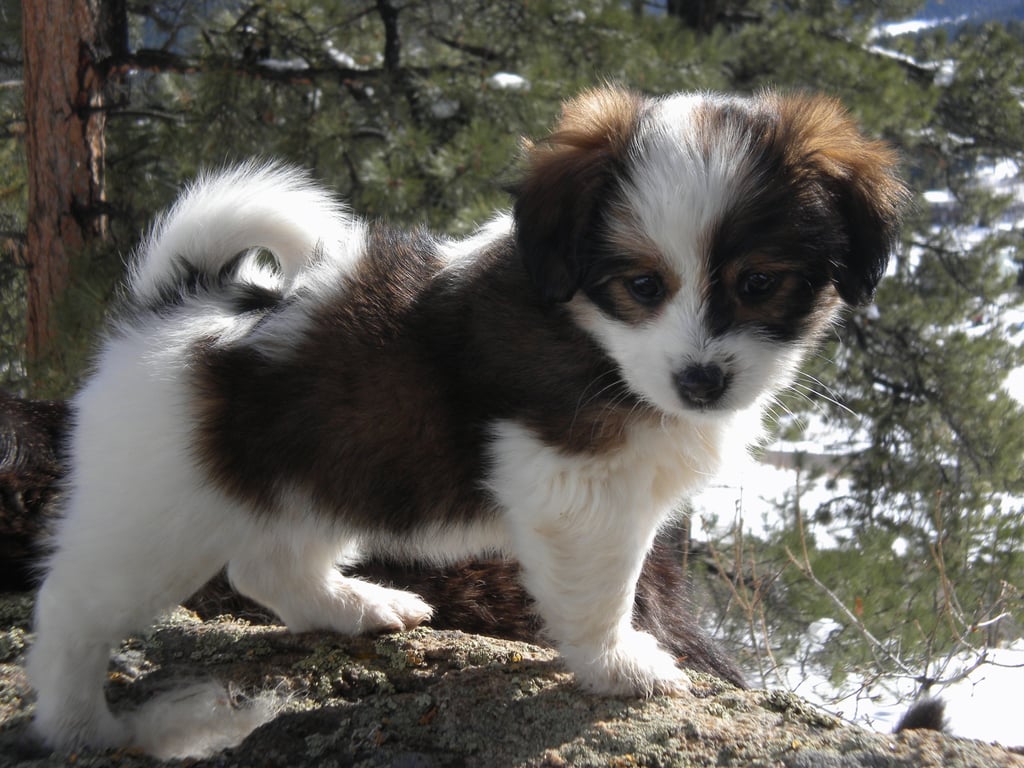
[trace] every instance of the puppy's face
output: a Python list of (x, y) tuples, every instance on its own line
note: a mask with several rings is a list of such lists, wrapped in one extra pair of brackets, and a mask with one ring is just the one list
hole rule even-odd
[(539, 291), (550, 302), (566, 302), (576, 321), (589, 331), (618, 363), (628, 385), (648, 402), (668, 414), (712, 414), (747, 408), (761, 395), (787, 383), (806, 346), (822, 332), (841, 305), (869, 301), (895, 242), (904, 189), (894, 174), (895, 157), (886, 146), (863, 137), (836, 101), (819, 97), (763, 95), (749, 100), (687, 95), (649, 101), (615, 88), (590, 92), (568, 105), (553, 135), (527, 149), (527, 170), (516, 192), (516, 233), (522, 257)]

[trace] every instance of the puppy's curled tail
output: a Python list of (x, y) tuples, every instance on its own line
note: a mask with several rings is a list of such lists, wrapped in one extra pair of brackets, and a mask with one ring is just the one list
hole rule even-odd
[(285, 288), (294, 287), (311, 264), (356, 259), (362, 226), (334, 196), (315, 183), (305, 171), (283, 164), (251, 162), (198, 176), (168, 211), (158, 218), (137, 252), (129, 281), (130, 294), (144, 302), (160, 301), (195, 274), (216, 277), (239, 256), (255, 248), (270, 251), (278, 262)]

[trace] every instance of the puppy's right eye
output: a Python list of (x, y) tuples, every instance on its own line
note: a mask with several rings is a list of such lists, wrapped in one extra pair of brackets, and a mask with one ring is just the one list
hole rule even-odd
[(630, 294), (637, 302), (646, 306), (654, 306), (661, 302), (665, 295), (665, 285), (659, 276), (655, 274), (646, 274), (634, 277), (626, 278), (625, 283)]
[(779, 283), (778, 277), (769, 273), (761, 272), (753, 272), (743, 276), (739, 283), (738, 289), (741, 296), (747, 301), (756, 302), (770, 297), (775, 291)]

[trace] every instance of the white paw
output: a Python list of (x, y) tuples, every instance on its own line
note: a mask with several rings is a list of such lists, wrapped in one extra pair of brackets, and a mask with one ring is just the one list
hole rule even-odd
[(359, 620), (358, 633), (370, 633), (399, 631), (411, 629), (430, 619), (432, 615), (432, 608), (414, 593), (382, 587), (360, 581), (360, 597), (362, 601), (363, 612)]
[(301, 632), (314, 630), (328, 630), (348, 635), (370, 634), (410, 629), (429, 619), (432, 614), (432, 608), (413, 593), (387, 588), (357, 579), (344, 577), (332, 571), (322, 588), (305, 592), (289, 594), (287, 602), (279, 603), (275, 608), (291, 632)]
[(597, 693), (609, 695), (626, 695), (647, 697), (660, 694), (679, 695), (688, 691), (690, 684), (688, 676), (676, 666), (675, 659), (660, 647), (653, 635), (630, 629), (619, 633), (611, 644), (605, 644), (597, 648), (569, 647), (561, 649), (566, 661), (582, 685)]
[(107, 708), (106, 701), (100, 698), (87, 707), (81, 699), (71, 700), (65, 695), (60, 695), (58, 703), (54, 703), (54, 696), (49, 694), (39, 697), (33, 722), (31, 728), (37, 738), (54, 750), (70, 752), (86, 747), (101, 749), (128, 746), (132, 740), (132, 735), (126, 723), (113, 717)]

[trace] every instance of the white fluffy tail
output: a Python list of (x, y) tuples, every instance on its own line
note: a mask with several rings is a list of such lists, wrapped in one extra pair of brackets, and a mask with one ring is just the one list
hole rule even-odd
[(211, 681), (169, 691), (157, 696), (143, 704), (141, 708), (125, 715), (127, 730), (131, 735), (131, 745), (159, 759), (208, 757), (220, 751), (236, 746), (255, 729), (273, 719), (285, 704), (287, 699), (270, 692), (265, 692), (238, 705), (221, 685)]
[(159, 218), (139, 250), (130, 283), (131, 292), (142, 301), (158, 300), (180, 281), (183, 269), (198, 270), (201, 274), (216, 275), (238, 255), (255, 248), (267, 249), (276, 257), (286, 285), (292, 284), (305, 267), (316, 259), (336, 263), (356, 259), (362, 242), (362, 226), (335, 197), (312, 181), (306, 172), (282, 164), (252, 162), (199, 177), (164, 215)]
[(89, 712), (51, 713), (64, 718), (59, 722), (43, 721), (44, 713), (38, 711), (33, 728), (46, 745), (61, 751), (73, 752), (85, 747), (94, 749), (125, 748), (139, 749), (159, 759), (203, 758), (238, 745), (254, 730), (273, 719), (287, 705), (288, 697), (265, 691), (246, 701), (236, 702), (219, 682), (209, 681), (175, 688), (154, 696), (136, 709), (115, 715), (110, 714), (101, 697)]

